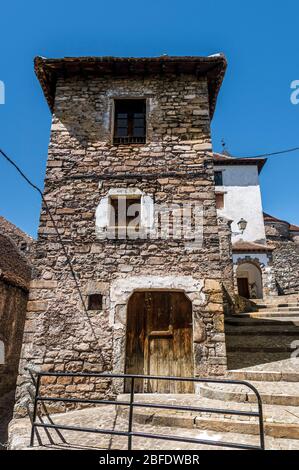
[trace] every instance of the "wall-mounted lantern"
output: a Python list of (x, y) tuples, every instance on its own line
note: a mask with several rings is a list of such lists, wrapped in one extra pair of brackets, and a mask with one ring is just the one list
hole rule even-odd
[(247, 226), (247, 222), (248, 223), (245, 219), (241, 218), (237, 224), (239, 229), (242, 234), (243, 234)]

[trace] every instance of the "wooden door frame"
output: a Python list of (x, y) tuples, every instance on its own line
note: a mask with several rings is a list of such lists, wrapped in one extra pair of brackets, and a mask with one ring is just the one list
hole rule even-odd
[[(126, 308), (126, 319), (125, 342), (125, 358), (124, 369), (127, 374), (127, 362), (128, 360), (127, 355), (128, 323), (128, 315), (129, 305), (132, 298), (136, 293), (141, 293), (145, 294), (150, 292), (157, 293), (171, 294), (178, 293), (182, 294), (186, 299), (190, 306), (190, 310), (191, 322), (190, 326), (191, 330), (190, 335), (190, 361), (192, 361), (192, 376), (194, 376), (195, 372), (194, 340), (194, 328), (193, 307), (193, 303), (189, 297), (184, 290), (180, 289), (171, 289), (152, 288), (148, 289), (136, 289), (132, 292), (127, 301)], [(146, 333), (144, 344), (144, 372), (143, 372), (146, 376), (149, 372), (149, 338)], [(169, 331), (155, 331), (155, 333), (164, 335), (170, 333)], [(147, 386), (145, 383), (144, 390), (145, 394), (147, 390)]]
[[(207, 284), (210, 278), (196, 278), (189, 274), (184, 274), (180, 275), (176, 274), (161, 275), (139, 274), (141, 275), (119, 276), (106, 286), (107, 294), (108, 321), (112, 331), (112, 368), (115, 373), (123, 374), (125, 370), (126, 324), (127, 322), (127, 305), (132, 293), (140, 291), (172, 291), (183, 292), (192, 304), (193, 344), (193, 359), (192, 364), (196, 375), (208, 375), (210, 372), (210, 367), (215, 367), (209, 358), (206, 362), (201, 362), (200, 357), (196, 353), (200, 346), (208, 341), (213, 339), (215, 324), (215, 316), (208, 317), (207, 323), (203, 323), (202, 318), (208, 303)], [(114, 379), (112, 386), (115, 393), (123, 393), (123, 380), (119, 379)], [(222, 304), (220, 310), (217, 314), (219, 318), (223, 318)], [(227, 368), (224, 363), (221, 369), (225, 373)], [(218, 333), (224, 336), (224, 331)], [(215, 284), (216, 280), (210, 280)], [(203, 328), (206, 334), (202, 334)], [(219, 291), (221, 290), (219, 281)]]

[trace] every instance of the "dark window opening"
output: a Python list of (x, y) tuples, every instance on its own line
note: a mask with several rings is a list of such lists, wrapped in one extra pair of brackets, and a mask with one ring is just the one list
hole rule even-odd
[(114, 135), (114, 143), (119, 144), (145, 143), (146, 137), (146, 101), (142, 99), (128, 100), (130, 99), (123, 99), (119, 100), (115, 100), (115, 112)]
[(26, 251), (27, 249), (27, 243), (25, 242), (21, 242), (19, 247), (22, 252)]
[(215, 171), (214, 176), (215, 182), (215, 186), (222, 186), (223, 184), (223, 175), (222, 171)]
[(128, 226), (136, 231), (138, 231), (140, 227), (141, 201), (141, 197), (116, 197), (110, 199), (111, 208), (112, 210), (110, 218), (110, 225), (116, 227), (123, 228)]
[(88, 297), (88, 310), (102, 310), (103, 304), (103, 296), (100, 294), (90, 294)]

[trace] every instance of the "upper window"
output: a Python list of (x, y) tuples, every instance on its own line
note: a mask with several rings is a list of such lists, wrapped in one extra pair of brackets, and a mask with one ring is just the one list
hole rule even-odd
[(222, 193), (216, 193), (216, 209), (223, 209), (224, 207), (224, 194)]
[(215, 171), (214, 176), (215, 182), (215, 186), (222, 186), (223, 184), (223, 172), (221, 171)]
[(114, 143), (119, 144), (145, 143), (146, 137), (146, 101), (143, 99), (120, 99), (115, 101), (115, 112), (114, 135)]

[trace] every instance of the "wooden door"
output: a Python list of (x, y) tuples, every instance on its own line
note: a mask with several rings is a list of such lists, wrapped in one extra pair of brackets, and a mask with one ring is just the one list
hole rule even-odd
[[(127, 329), (126, 368), (127, 373), (170, 376), (193, 376), (192, 319), (192, 304), (182, 292), (139, 292), (132, 295), (128, 306)], [(139, 380), (136, 385), (135, 390), (139, 392), (144, 391), (152, 393), (193, 393), (193, 384), (186, 382), (179, 382), (168, 380), (155, 380), (143, 381)], [(125, 389), (128, 391), (128, 384)]]
[(237, 278), (238, 291), (239, 295), (245, 298), (250, 298), (249, 287), (248, 279), (246, 278)]
[[(144, 292), (136, 292), (131, 297), (128, 304), (127, 315), (126, 351), (126, 374), (137, 374), (144, 375), (144, 347), (145, 339), (146, 317), (144, 298)], [(135, 392), (144, 392), (144, 385), (143, 380), (135, 380)], [(128, 379), (125, 383), (125, 391), (130, 392), (130, 380)]]

